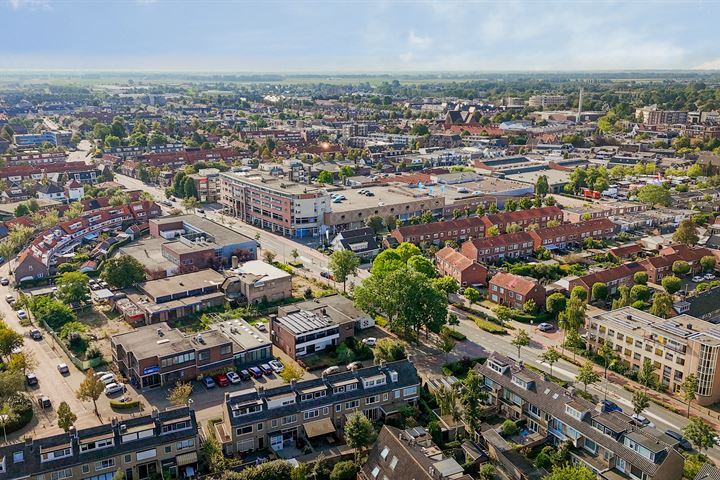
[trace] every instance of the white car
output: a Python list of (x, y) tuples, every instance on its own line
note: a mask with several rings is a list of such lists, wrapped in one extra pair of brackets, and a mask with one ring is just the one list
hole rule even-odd
[(17, 311), (17, 317), (22, 320), (28, 318), (27, 312), (26, 311), (21, 309)]
[(651, 428), (655, 428), (655, 424), (649, 420), (645, 417), (644, 416), (633, 413), (631, 417), (635, 423), (641, 426), (647, 426)]
[(702, 282), (704, 279), (703, 277), (698, 275), (699, 276), (696, 276), (692, 277), (692, 281), (696, 283)]
[(332, 366), (330, 367), (329, 367), (322, 372), (323, 375), (331, 375), (339, 372), (340, 370), (341, 369), (337, 366)]
[(713, 280), (715, 279), (715, 275), (711, 273), (706, 273), (703, 278), (706, 280)]
[(102, 381), (105, 385), (108, 385), (112, 383), (115, 383), (115, 375), (112, 373), (106, 373), (98, 378)]
[(105, 387), (104, 393), (108, 396), (123, 392), (125, 391), (125, 387), (123, 384), (114, 382), (109, 384)]
[(280, 361), (276, 360), (272, 360), (268, 362), (268, 363), (272, 369), (275, 373), (279, 373), (283, 371), (285, 367), (284, 366)]
[(375, 346), (377, 343), (377, 338), (373, 337), (369, 337), (362, 340), (363, 345), (364, 344), (371, 347)]
[(231, 384), (237, 384), (241, 382), (241, 379), (239, 375), (235, 372), (227, 372), (226, 377)]
[(544, 323), (542, 323), (538, 325), (538, 329), (542, 332), (548, 332), (553, 330), (554, 328), (552, 324), (543, 322)]

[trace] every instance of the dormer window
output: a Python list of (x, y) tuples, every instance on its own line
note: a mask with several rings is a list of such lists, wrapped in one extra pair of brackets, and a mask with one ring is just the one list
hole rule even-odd
[(489, 361), (487, 364), (490, 369), (500, 374), (504, 374), (507, 368), (508, 367), (497, 363), (493, 361)]
[(569, 405), (566, 405), (565, 410), (566, 413), (576, 419), (581, 420), (582, 416), (582, 412), (579, 411)]
[(525, 381), (521, 379), (516, 376), (512, 376), (512, 383), (526, 390), (528, 389), (528, 382)]

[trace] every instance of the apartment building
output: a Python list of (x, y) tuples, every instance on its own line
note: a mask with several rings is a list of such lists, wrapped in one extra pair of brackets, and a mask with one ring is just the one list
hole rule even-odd
[(697, 401), (700, 405), (710, 405), (720, 399), (720, 375), (715, 375), (719, 368), (720, 330), (716, 325), (685, 314), (668, 319), (664, 319), (643, 311), (630, 307), (623, 308), (597, 315), (586, 319), (587, 340), (591, 348), (598, 348), (603, 342), (609, 342), (622, 361), (633, 369), (638, 370), (646, 358), (651, 361), (662, 384), (672, 391), (677, 392), (688, 375), (695, 374), (698, 380)]
[(220, 173), (220, 202), (227, 207), (230, 214), (240, 218), (247, 223), (287, 236), (296, 237), (319, 236), (324, 220), (324, 214), (330, 211), (330, 197), (325, 190), (311, 185), (304, 185), (291, 182), (282, 178), (259, 174), (246, 176), (231, 172)]
[(505, 234), (492, 237), (479, 238), (466, 241), (460, 246), (460, 252), (468, 258), (484, 263), (500, 261), (505, 258), (519, 258), (528, 257), (532, 255), (534, 251), (533, 246), (533, 238), (526, 232), (516, 232), (518, 233)]
[(5, 155), (1, 158), (7, 166), (31, 165), (34, 166), (46, 164), (66, 163), (68, 156), (68, 154), (64, 152), (50, 152), (46, 153), (32, 152), (28, 152), (24, 153), (19, 153), (11, 155)]
[(223, 445), (226, 454), (240, 453), (271, 448), (275, 452), (294, 445), (300, 437), (309, 440), (334, 434), (343, 428), (349, 414), (358, 411), (372, 420), (380, 420), (399, 413), (400, 409), (407, 405), (415, 405), (419, 397), (420, 379), (414, 366), (409, 359), (397, 361), (339, 373), (265, 389), (262, 385), (252, 388), (226, 394), (223, 410), (223, 422), (215, 425), (216, 435)]
[(18, 134), (14, 135), (13, 139), (16, 145), (21, 146), (30, 146), (41, 145), (44, 143), (49, 143), (56, 146), (68, 146), (72, 137), (72, 132), (68, 131), (44, 131), (40, 133)]
[(455, 279), (461, 287), (465, 287), (473, 285), (485, 285), (488, 271), (487, 267), (479, 263), (475, 259), (471, 259), (450, 247), (444, 247), (435, 254), (435, 266), (440, 276), (449, 276)]
[(400, 243), (405, 242), (416, 244), (423, 242), (442, 245), (446, 241), (451, 240), (459, 243), (472, 238), (481, 238), (485, 236), (485, 225), (481, 217), (468, 217), (460, 219), (414, 225), (407, 225), (401, 226), (392, 231), (390, 235)]
[(493, 214), (489, 214), (481, 218), (485, 226), (486, 235), (491, 226), (496, 226), (500, 233), (504, 233), (509, 225), (516, 224), (525, 229), (531, 224), (535, 224), (540, 228), (545, 228), (550, 221), (555, 221), (562, 222), (563, 216), (563, 212), (558, 206), (550, 206), (546, 207), (536, 208), (511, 212), (502, 212)]
[(661, 249), (658, 256), (647, 258), (639, 262), (645, 269), (648, 273), (649, 281), (659, 284), (664, 277), (673, 274), (672, 269), (672, 265), (677, 261), (686, 261), (690, 267), (690, 275), (694, 275), (702, 271), (700, 263), (700, 259), (705, 256), (714, 256), (712, 250), (702, 247), (692, 247), (682, 244), (678, 244)]
[(8, 443), (0, 447), (0, 479), (58, 480), (73, 478), (91, 480), (111, 480), (121, 474), (128, 480), (144, 480), (158, 477), (165, 471), (175, 478), (195, 478), (197, 471), (199, 444), (197, 436), (198, 427), (193, 410), (184, 407), (160, 412), (155, 409), (151, 414), (133, 418), (113, 419), (111, 423), (40, 438), (27, 437), (23, 443)]
[(593, 204), (589, 206), (575, 207), (567, 208), (562, 211), (562, 215), (565, 222), (576, 223), (594, 219), (617, 217), (635, 214), (648, 210), (647, 205), (631, 202), (613, 202), (607, 203)]
[(567, 102), (566, 96), (562, 95), (534, 95), (529, 97), (528, 104), (531, 107), (539, 108), (550, 107), (564, 106)]
[[(502, 416), (515, 420), (525, 420), (530, 434), (539, 439), (548, 439), (553, 443), (570, 442), (569, 454), (572, 462), (585, 466), (600, 478), (610, 480), (625, 478), (637, 480), (676, 480), (683, 476), (684, 457), (676, 450), (677, 441), (653, 428), (634, 425), (630, 417), (622, 412), (604, 412), (601, 408), (546, 379), (541, 375), (508, 358), (494, 352), (484, 365), (478, 365), (474, 368), (482, 376), (489, 395), (489, 403), (497, 407)], [(483, 437), (497, 433), (492, 429), (482, 433)]]
[(187, 334), (164, 323), (140, 327), (130, 332), (111, 336), (111, 345), (113, 360), (118, 369), (133, 384), (142, 390), (173, 384), (179, 381), (187, 382), (209, 373), (232, 367), (243, 367), (260, 363), (271, 357), (271, 344), (267, 339), (261, 336), (245, 321), (239, 319), (215, 323), (212, 329), (196, 334)]
[(601, 218), (583, 222), (567, 224), (533, 230), (528, 232), (533, 240), (533, 248), (537, 251), (541, 246), (550, 250), (570, 248), (581, 245), (586, 238), (591, 238), (597, 240), (603, 240), (613, 238), (617, 230), (617, 226), (612, 222), (605, 218)]
[(524, 304), (532, 299), (538, 307), (545, 305), (546, 291), (544, 287), (530, 278), (503, 272), (498, 272), (490, 279), (488, 287), (488, 292), (489, 298), (492, 302), (510, 307), (518, 310), (522, 310)]
[(213, 168), (206, 169), (200, 169), (197, 174), (188, 175), (194, 182), (199, 201), (205, 203), (213, 203), (218, 201), (220, 197), (220, 170)]

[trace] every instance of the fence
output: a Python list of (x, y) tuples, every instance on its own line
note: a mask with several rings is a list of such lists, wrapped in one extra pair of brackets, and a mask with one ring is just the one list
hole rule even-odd
[(64, 352), (75, 366), (83, 372), (93, 368), (93, 369), (106, 364), (108, 361), (102, 357), (98, 357), (86, 360), (79, 360), (72, 351), (66, 346), (62, 340), (42, 319), (40, 322), (41, 325), (53, 339), (53, 343), (52, 348), (54, 349), (57, 344)]

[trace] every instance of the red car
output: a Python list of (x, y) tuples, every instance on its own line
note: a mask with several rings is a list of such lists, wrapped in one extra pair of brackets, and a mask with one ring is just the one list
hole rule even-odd
[(221, 387), (225, 387), (229, 385), (230, 383), (226, 375), (224, 374), (220, 374), (214, 377), (214, 378), (217, 384)]

